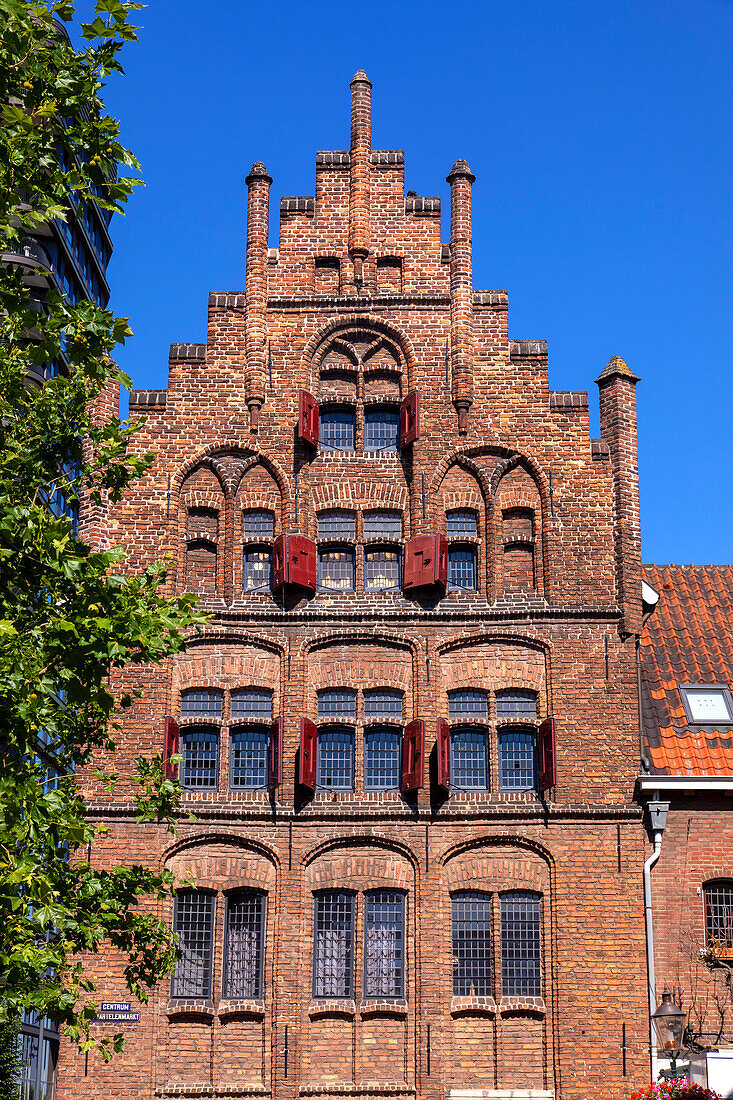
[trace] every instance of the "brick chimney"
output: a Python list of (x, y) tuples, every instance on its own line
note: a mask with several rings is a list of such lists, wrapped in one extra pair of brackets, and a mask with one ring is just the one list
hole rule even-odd
[(468, 426), (468, 411), (473, 401), (473, 373), (474, 351), (473, 326), (472, 237), (471, 187), (475, 179), (466, 161), (458, 159), (446, 179), (451, 188), (450, 271), (452, 400), (458, 412), (460, 433), (465, 434)]
[(369, 253), (370, 243), (370, 171), (371, 143), (371, 82), (363, 70), (359, 70), (351, 80), (351, 135), (349, 213), (349, 253), (354, 267), (354, 283), (359, 287), (363, 280), (363, 264)]
[(614, 531), (617, 587), (619, 603), (622, 611), (622, 630), (627, 634), (639, 634), (642, 626), (641, 555), (637, 436), (636, 385), (639, 380), (621, 357), (613, 356), (596, 381), (600, 391), (600, 415), (601, 437), (609, 446), (614, 480)]
[(245, 181), (248, 189), (247, 216), (245, 307), (245, 347), (246, 351), (245, 398), (250, 411), (251, 431), (257, 431), (259, 409), (265, 401), (266, 387), (265, 317), (267, 293), (267, 262), (269, 206), (269, 190), (272, 180), (262, 162), (255, 162)]

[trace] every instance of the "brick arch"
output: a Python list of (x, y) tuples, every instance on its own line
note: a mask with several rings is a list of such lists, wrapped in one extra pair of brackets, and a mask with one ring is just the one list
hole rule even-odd
[(414, 885), (414, 869), (403, 856), (396, 858), (394, 853), (381, 854), (372, 846), (353, 844), (350, 851), (346, 848), (333, 850), (329, 853), (323, 853), (307, 866), (305, 872), (305, 885), (307, 890), (313, 891), (335, 887), (364, 890), (382, 886), (399, 889), (408, 892)]
[(322, 856), (334, 850), (358, 847), (365, 847), (383, 850), (387, 852), (393, 852), (403, 857), (412, 867), (415, 883), (420, 877), (420, 859), (409, 845), (380, 834), (373, 833), (369, 835), (330, 838), (317, 844), (303, 855), (300, 862), (301, 867), (306, 869)]
[(518, 857), (510, 853), (510, 846), (500, 845), (492, 853), (484, 849), (474, 852), (463, 852), (453, 856), (445, 865), (445, 884), (450, 892), (466, 889), (483, 889), (499, 893), (517, 889), (526, 890), (544, 896), (549, 890), (549, 870), (545, 862), (535, 855), (532, 859)]
[(407, 367), (407, 384), (410, 389), (416, 384), (417, 361), (412, 343), (403, 331), (386, 322), (379, 316), (372, 314), (361, 314), (353, 317), (334, 319), (327, 323), (312, 336), (306, 345), (301, 360), (301, 377), (309, 376), (314, 362), (322, 344), (335, 334), (350, 330), (364, 329), (384, 334), (396, 344), (404, 359)]
[[(362, 691), (378, 687), (397, 690), (403, 693), (404, 701), (403, 719), (406, 723), (416, 716), (417, 701), (415, 696), (417, 647), (414, 643), (406, 640), (360, 632), (355, 634), (334, 634), (314, 639), (302, 646), (298, 655), (308, 667), (308, 672), (302, 679), (303, 696), (301, 702), (303, 713), (313, 717), (316, 693), (330, 685)], [(339, 668), (339, 659), (329, 654), (329, 650), (343, 649), (350, 650), (352, 655)], [(398, 670), (393, 667), (399, 663), (395, 659), (389, 660), (389, 651), (398, 651), (405, 656)], [(328, 668), (319, 670), (315, 667), (319, 654)], [(369, 651), (357, 653), (359, 649)]]
[(438, 859), (444, 868), (451, 860), (474, 849), (511, 847), (525, 849), (542, 859), (548, 865), (551, 881), (549, 885), (553, 886), (556, 869), (555, 859), (550, 849), (538, 841), (531, 838), (509, 834), (498, 834), (490, 836), (475, 837), (464, 841), (460, 841), (450, 847)]
[(204, 646), (216, 644), (243, 644), (257, 646), (269, 650), (279, 656), (283, 656), (284, 648), (282, 644), (268, 637), (263, 637), (236, 627), (230, 630), (217, 628), (207, 631), (205, 626), (201, 631), (188, 639), (187, 644), (188, 653), (197, 646)]
[[(230, 441), (219, 441), (201, 450), (179, 468), (172, 480), (172, 487), (179, 496), (184, 479), (198, 466), (205, 463), (215, 471), (222, 482), (222, 487), (229, 497), (234, 495), (242, 475), (252, 465), (262, 462), (276, 480), (281, 492), (284, 510), (286, 503), (290, 505), (291, 498), (290, 479), (282, 466), (274, 459), (258, 448), (243, 447), (238, 438)], [(243, 467), (234, 486), (228, 490), (220, 469), (216, 461), (217, 456), (238, 455), (250, 462)]]
[(349, 633), (334, 631), (334, 632), (304, 641), (299, 648), (298, 657), (304, 657), (314, 649), (337, 644), (374, 644), (399, 647), (411, 651), (414, 660), (418, 652), (416, 642), (404, 636), (393, 635), (383, 632), (353, 631)]
[[(501, 644), (523, 646), (539, 651), (544, 657), (545, 670), (544, 695), (548, 715), (553, 713), (552, 694), (552, 642), (526, 634), (503, 631), (496, 632), (478, 631), (472, 634), (461, 634), (442, 643), (435, 649), (439, 660), (446, 654), (479, 645)], [(505, 687), (520, 687), (524, 685), (506, 682)], [(542, 689), (538, 701), (542, 703)]]
[(278, 874), (282, 866), (281, 861), (275, 850), (258, 840), (225, 831), (218, 830), (211, 832), (198, 832), (185, 837), (180, 837), (161, 853), (158, 859), (159, 869), (164, 869), (171, 859), (186, 850), (215, 845), (224, 845), (246, 852), (251, 852), (268, 860)]

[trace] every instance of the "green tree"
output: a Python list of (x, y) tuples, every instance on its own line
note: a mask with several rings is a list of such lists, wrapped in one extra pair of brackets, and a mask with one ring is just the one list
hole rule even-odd
[[(130, 663), (157, 663), (184, 648), (186, 632), (204, 619), (190, 597), (166, 597), (164, 564), (135, 575), (125, 567), (120, 551), (95, 549), (79, 539), (71, 512), (77, 503), (100, 506), (115, 502), (154, 458), (132, 454), (129, 443), (136, 426), (118, 420), (97, 424), (89, 409), (108, 385), (128, 382), (112, 362), (113, 349), (130, 334), (127, 321), (90, 302), (73, 303), (50, 289), (41, 303), (14, 265), (0, 267), (0, 927), (1, 1023), (30, 1010), (56, 1019), (84, 1050), (98, 1044), (105, 1058), (122, 1045), (122, 1036), (90, 1037), (93, 985), (83, 966), (84, 955), (109, 943), (123, 954), (128, 989), (139, 1000), (175, 963), (176, 947), (171, 931), (155, 915), (155, 903), (170, 896), (172, 878), (137, 865), (94, 869), (86, 856), (96, 829), (88, 822), (73, 774), (99, 749), (114, 750), (119, 714), (134, 700), (110, 687), (115, 670)], [(134, 157), (120, 144), (117, 121), (107, 116), (100, 96), (108, 73), (122, 73), (118, 55), (124, 43), (136, 39), (129, 12), (141, 5), (124, 0), (96, 0), (92, 21), (80, 25), (82, 46), (73, 48), (63, 26), (75, 16), (72, 3), (0, 0), (0, 106), (0, 248), (17, 254), (25, 234), (52, 218), (69, 220), (82, 202), (120, 211), (137, 181), (117, 174), (119, 165), (137, 167)], [(138, 759), (134, 780), (138, 819), (174, 822), (180, 803), (179, 785), (166, 777), (162, 759)], [(69, 366), (39, 388), (28, 387), (26, 375), (63, 355)]]
[(19, 1057), (18, 1040), (19, 1026), (17, 1021), (13, 1022), (8, 1021), (0, 1025), (0, 1100), (19, 1100), (20, 1095), (18, 1085), (19, 1067)]

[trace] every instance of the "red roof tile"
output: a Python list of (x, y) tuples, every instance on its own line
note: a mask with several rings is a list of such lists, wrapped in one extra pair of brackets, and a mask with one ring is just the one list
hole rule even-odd
[(644, 628), (641, 639), (642, 685), (642, 720), (652, 771), (658, 774), (689, 776), (710, 775), (733, 776), (733, 725), (693, 725), (688, 721), (679, 685), (698, 683), (722, 684), (733, 688), (733, 566), (700, 566), (652, 565), (644, 567), (645, 580), (660, 593), (659, 602)]

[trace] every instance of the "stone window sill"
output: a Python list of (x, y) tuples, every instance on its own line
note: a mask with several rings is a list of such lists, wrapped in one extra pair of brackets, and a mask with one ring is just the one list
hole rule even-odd
[(320, 999), (315, 999), (310, 1002), (308, 1009), (308, 1017), (313, 1018), (323, 1016), (341, 1016), (350, 1018), (354, 1018), (356, 1014), (356, 1004), (354, 999), (344, 998), (324, 998)]
[(493, 997), (475, 996), (453, 996), (451, 1002), (450, 1011), (452, 1016), (467, 1013), (476, 1015), (479, 1014), (492, 1016), (496, 1014), (497, 1008), (496, 1003)]
[(169, 1018), (184, 1017), (203, 1017), (212, 1018), (216, 1015), (213, 1003), (209, 1000), (202, 1000), (172, 999), (168, 1001), (166, 1008), (166, 1013)]
[(240, 999), (236, 1000), (222, 1000), (219, 1005), (218, 1012), (218, 1018), (225, 1019), (234, 1016), (246, 1016), (250, 1018), (260, 1019), (264, 1019), (265, 1015), (265, 1002), (261, 999)]
[(546, 1012), (546, 1008), (544, 1000), (540, 997), (511, 997), (501, 996), (498, 1009), (500, 1015), (515, 1013), (528, 1013), (544, 1016)]
[(381, 1015), (404, 1018), (407, 1016), (408, 1006), (406, 1000), (402, 999), (375, 999), (362, 1000), (359, 1006), (359, 1010), (361, 1017), (365, 1017)]

